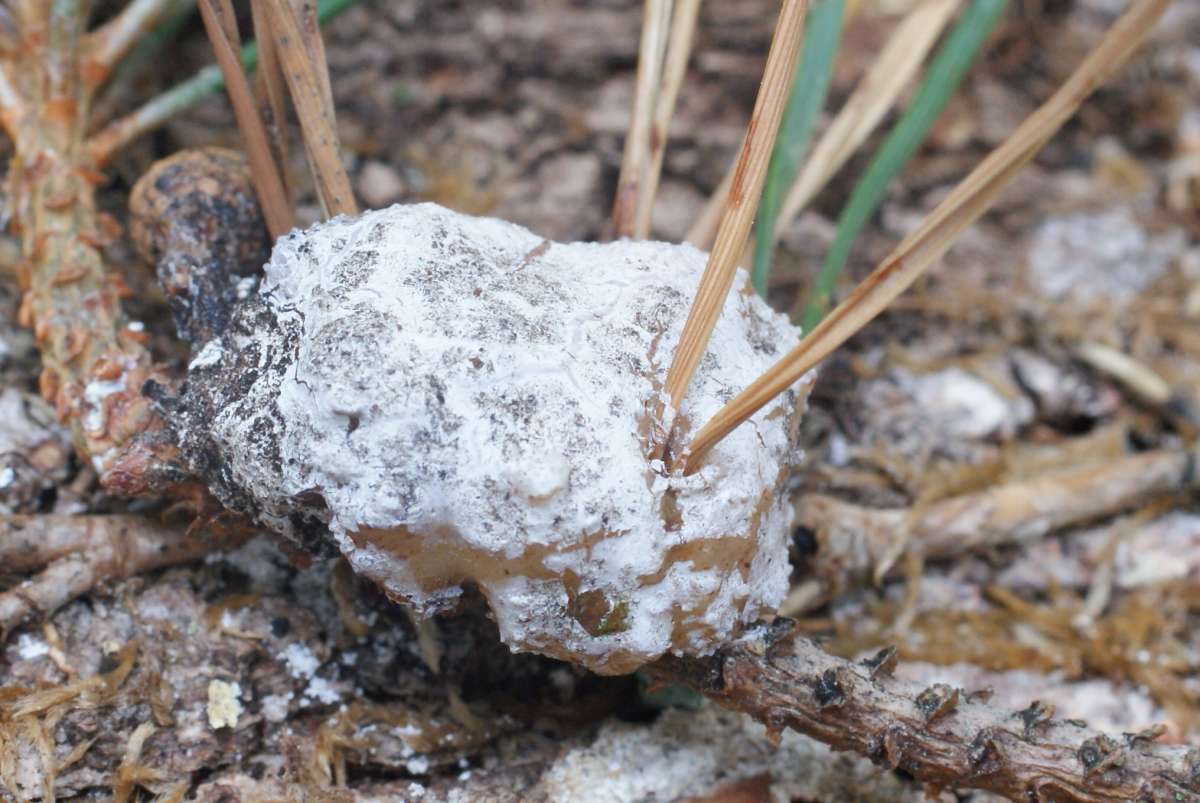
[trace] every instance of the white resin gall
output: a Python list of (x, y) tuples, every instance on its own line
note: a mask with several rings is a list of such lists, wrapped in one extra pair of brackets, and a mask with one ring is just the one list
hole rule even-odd
[[(225, 501), (293, 534), (318, 520), (359, 573), (372, 577), (392, 596), (428, 613), (453, 606), (465, 586), (476, 586), (487, 599), (505, 643), (612, 673), (629, 671), (665, 652), (704, 655), (783, 599), (788, 581), (787, 543), (792, 512), (782, 488), (794, 460), (799, 388), (782, 395), (718, 445), (693, 476), (667, 475), (648, 456), (651, 416), (707, 257), (690, 246), (645, 242), (556, 244), (503, 221), (467, 217), (428, 203), (339, 218), (279, 240), (258, 296), (189, 377), (189, 394), (202, 399), (204, 442), (189, 449), (190, 457), (220, 471)], [(679, 415), (679, 443), (798, 341), (798, 330), (745, 289), (730, 294)]]

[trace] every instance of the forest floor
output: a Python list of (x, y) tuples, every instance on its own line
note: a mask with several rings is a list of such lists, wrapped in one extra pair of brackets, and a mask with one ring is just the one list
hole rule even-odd
[[(928, 277), (823, 366), (803, 424), (806, 456), (796, 473), (795, 591), (785, 610), (832, 651), (849, 656), (896, 644), (903, 673), (972, 690), (990, 687), (997, 703), (1021, 709), (1037, 698), (1102, 730), (1133, 733), (1163, 722), (1166, 741), (1195, 742), (1200, 734), (1200, 510), (1193, 490), (1144, 494), (1113, 515), (1077, 515), (1063, 527), (1050, 507), (1012, 523), (1009, 536), (921, 562), (905, 557), (905, 532), (940, 503), (1017, 484), (1029, 509), (1058, 504), (1040, 478), (1191, 443), (1200, 422), (1200, 6), (1178, 2), (1136, 62), (1096, 96)], [(684, 697), (669, 706), (630, 678), (602, 678), (543, 657), (510, 655), (482, 614), (418, 623), (334, 562), (292, 558), (264, 536), (233, 553), (107, 586), (10, 635), (0, 647), (0, 770), (8, 794), (36, 798), (51, 783), (59, 799), (137, 799), (150, 793), (199, 800), (641, 801), (922, 800), (926, 792), (909, 779), (791, 733), (775, 748), (760, 724)], [(642, 5), (631, 0), (481, 3), (396, 0), (356, 6), (326, 29), (341, 134), (357, 195), (366, 208), (422, 200), (514, 221), (557, 241), (604, 237), (631, 101)], [(1060, 83), (1124, 4), (1113, 0), (1016, 1), (975, 68), (853, 252), (849, 278), (862, 277), (965, 173)], [(754, 97), (777, 4), (766, 0), (725, 0), (704, 4), (693, 65), (679, 100), (654, 219), (656, 238), (680, 241), (736, 153)], [(37, 359), (30, 334), (16, 328), (17, 289), (0, 273), (0, 513), (105, 513), (127, 508), (103, 496), (36, 393)], [(856, 156), (785, 235), (770, 294), (776, 308), (791, 309), (820, 266), (839, 212), (868, 156)], [(239, 143), (226, 99), (216, 96), (121, 156), (100, 202), (122, 221), (129, 187), (154, 160), (187, 146)], [(871, 0), (846, 32), (829, 99), (836, 110), (886, 37), (905, 0)], [(123, 242), (112, 247), (163, 360), (184, 361), (150, 271)], [(193, 24), (166, 65), (137, 88), (139, 98), (172, 84), (212, 58), (202, 31)], [(300, 147), (292, 150), (303, 219), (317, 219)], [(1089, 487), (1079, 508), (1104, 511), (1108, 487)], [(1113, 368), (1112, 351), (1133, 358), (1134, 375)], [(942, 791), (937, 800), (988, 799)]]

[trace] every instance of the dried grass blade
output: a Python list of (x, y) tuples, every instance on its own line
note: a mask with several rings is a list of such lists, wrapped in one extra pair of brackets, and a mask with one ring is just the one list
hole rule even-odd
[(707, 348), (708, 341), (732, 284), (737, 267), (737, 259), (745, 244), (760, 200), (763, 184), (794, 74), (808, 5), (807, 0), (785, 0), (775, 29), (762, 80), (717, 237), (668, 371), (665, 390), (671, 406), (678, 411), (695, 369)]
[(661, 174), (670, 125), (674, 113), (679, 92), (685, 77), (699, 14), (701, 0), (678, 0), (674, 9), (661, 85), (659, 90), (648, 142), (649, 152), (648, 163), (638, 191), (633, 238), (646, 240), (650, 235), (654, 202)]
[(288, 0), (263, 0), (271, 18), (270, 30), (282, 64), (294, 107), (299, 118), (310, 164), (326, 216), (355, 214), (358, 210), (339, 152), (337, 131), (332, 106), (327, 107), (324, 87), (327, 81), (327, 64), (314, 64), (314, 55), (306, 45), (300, 21)]
[(248, 80), (241, 63), (235, 18), (228, 0), (200, 0), (199, 7), (203, 21), (225, 81), (228, 93), (246, 149), (255, 186), (270, 233), (277, 238), (291, 229), (294, 224), (291, 210), (278, 168), (274, 161), (265, 128), (253, 99)]
[(898, 25), (881, 52), (843, 107), (818, 141), (792, 185), (784, 201), (775, 228), (776, 239), (866, 140), (912, 80), (935, 42), (959, 5), (959, 0), (926, 0), (913, 8)]
[(1076, 356), (1083, 362), (1099, 372), (1115, 380), (1140, 400), (1146, 403), (1158, 406), (1165, 406), (1172, 401), (1173, 391), (1166, 380), (1151, 368), (1128, 354), (1105, 344), (1097, 342), (1083, 342), (1076, 348)]
[(979, 217), (1009, 181), (1065, 123), (1091, 93), (1121, 67), (1148, 34), (1172, 0), (1135, 0), (1065, 83), (980, 165), (855, 289), (853, 293), (814, 329), (798, 346), (730, 402), (699, 430), (685, 454), (687, 472), (695, 471), (710, 448), (861, 329), (945, 253), (959, 233)]
[(671, 0), (646, 0), (639, 49), (639, 57), (634, 100), (629, 130), (625, 141), (612, 216), (614, 236), (618, 238), (633, 236), (641, 181), (646, 171), (651, 124), (655, 109), (670, 21), (672, 4)]

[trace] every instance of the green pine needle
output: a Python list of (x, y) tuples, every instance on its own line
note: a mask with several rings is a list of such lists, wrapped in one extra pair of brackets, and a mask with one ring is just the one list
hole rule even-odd
[(784, 198), (797, 173), (801, 159), (809, 146), (815, 122), (825, 102), (834, 61), (840, 41), (845, 0), (815, 0), (809, 12), (801, 55), (766, 177), (756, 227), (752, 280), (755, 290), (765, 298), (767, 291), (767, 279), (775, 248), (774, 229)]
[[(176, 114), (224, 88), (224, 78), (217, 65), (211, 64), (198, 71), (191, 77), (154, 99), (153, 104), (161, 107), (168, 116)], [(317, 0), (317, 15), (320, 23), (324, 23), (361, 0)], [(243, 46), (241, 52), (242, 63), (248, 72), (256, 68), (258, 60), (257, 41), (251, 41)]]
[(802, 328), (807, 332), (818, 323), (826, 312), (839, 277), (855, 240), (885, 198), (889, 184), (903, 169), (925, 139), (930, 129), (952, 95), (957, 89), (1006, 6), (1008, 0), (971, 0), (970, 4), (935, 56), (915, 97), (889, 135), (857, 184), (839, 219), (835, 238), (806, 304), (801, 319)]

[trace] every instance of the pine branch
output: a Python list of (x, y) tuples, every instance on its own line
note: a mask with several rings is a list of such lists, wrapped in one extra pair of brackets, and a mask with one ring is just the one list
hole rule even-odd
[(47, 564), (45, 569), (16, 586), (0, 593), (0, 633), (6, 633), (33, 617), (46, 615), (106, 581), (115, 581), (169, 566), (196, 561), (213, 552), (236, 547), (254, 532), (244, 527), (195, 534), (186, 526), (162, 524), (142, 515), (74, 516), (46, 515), (0, 517), (0, 558), (10, 570), (26, 571)]
[(928, 687), (893, 677), (895, 650), (884, 650), (873, 660), (857, 663), (828, 655), (811, 641), (779, 636), (788, 620), (777, 620), (705, 659), (665, 658), (645, 670), (657, 681), (693, 687), (722, 706), (752, 715), (777, 734), (786, 726), (839, 749), (857, 752), (888, 768), (903, 770), (926, 784), (931, 793), (941, 789), (981, 789), (1016, 800), (1045, 800), (1108, 803), (1119, 801), (1200, 801), (1200, 750), (1154, 743), (1163, 730), (1113, 736), (1094, 731), (1079, 722), (1053, 719), (1053, 708), (1035, 701), (1023, 711), (1006, 711), (988, 705), (967, 691), (940, 684)]
[(83, 48), (86, 54), (84, 72), (86, 80), (92, 88), (103, 82), (111, 73), (114, 67), (175, 5), (178, 0), (133, 0), (124, 9), (101, 27), (83, 37)]

